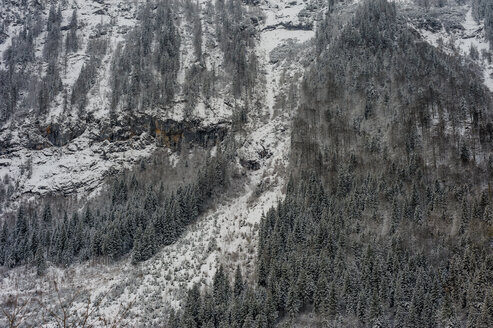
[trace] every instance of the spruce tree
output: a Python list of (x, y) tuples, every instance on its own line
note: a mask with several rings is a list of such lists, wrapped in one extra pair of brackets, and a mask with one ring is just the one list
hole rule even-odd
[(69, 30), (66, 39), (66, 51), (69, 52), (77, 52), (78, 50), (78, 44), (77, 31), (78, 27), (77, 16), (77, 11), (78, 10), (74, 9), (69, 26)]
[(36, 272), (38, 276), (42, 276), (45, 274), (47, 266), (46, 263), (45, 254), (43, 246), (39, 245), (38, 244), (37, 250), (35, 256)]
[(242, 293), (243, 292), (244, 284), (241, 271), (239, 264), (236, 269), (235, 276), (233, 291), (235, 297), (239, 297)]

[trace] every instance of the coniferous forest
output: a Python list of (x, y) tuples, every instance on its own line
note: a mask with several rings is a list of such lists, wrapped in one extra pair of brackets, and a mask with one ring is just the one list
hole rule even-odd
[[(170, 326), (197, 327), (265, 327), (284, 326), (374, 327), (490, 327), (493, 316), (493, 254), (490, 247), (492, 216), (490, 194), (485, 185), (492, 175), (490, 146), (491, 101), (473, 74), (455, 60), (418, 41), (406, 27), (392, 5), (383, 0), (365, 2), (339, 36), (334, 37), (334, 25), (330, 16), (320, 24), (316, 40), (319, 56), (302, 81), (302, 99), (292, 136), (294, 173), (288, 185), (286, 199), (264, 215), (260, 224), (256, 281), (246, 284), (238, 270), (231, 284), (220, 267), (214, 278), (212, 289), (200, 298), (197, 287), (190, 289), (182, 315), (171, 317)], [(451, 135), (430, 122), (437, 117), (443, 117), (443, 111), (461, 123), (460, 115), (473, 117), (475, 128), (466, 136)], [(486, 165), (477, 167), (471, 156), (484, 156)], [(460, 80), (444, 78), (452, 70), (459, 70)], [(439, 163), (448, 157), (446, 173)], [(454, 103), (457, 96), (463, 100), (459, 109)], [(308, 313), (316, 313), (315, 319), (303, 317)]]
[(493, 3), (488, 0), (296, 0), (162, 0), (110, 2), (26, 1), (16, 4), (1, 1), (0, 32), (0, 173), (0, 290), (5, 327), (173, 327), (194, 328), (355, 327), (491, 327), (493, 322), (493, 75)]
[(190, 223), (194, 222), (207, 207), (213, 194), (225, 189), (228, 182), (228, 157), (219, 153), (216, 157), (209, 159), (196, 177), (189, 183), (183, 185), (172, 191), (165, 189), (164, 181), (157, 181), (153, 184), (139, 182), (144, 175), (137, 173), (129, 173), (114, 181), (108, 199), (108, 204), (96, 207), (87, 206), (82, 214), (63, 212), (63, 217), (54, 217), (49, 203), (39, 212), (35, 209), (20, 207), (14, 223), (4, 222), (0, 238), (1, 264), (10, 267), (31, 263), (35, 265), (40, 276), (44, 273), (47, 260), (62, 266), (66, 266), (77, 261), (84, 261), (103, 257), (116, 260), (132, 251), (132, 262), (135, 263), (149, 259), (163, 246), (171, 244), (176, 241)]

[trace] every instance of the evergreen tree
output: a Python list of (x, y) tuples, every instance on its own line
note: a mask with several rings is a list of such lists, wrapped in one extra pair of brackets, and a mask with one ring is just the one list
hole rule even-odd
[(154, 255), (156, 250), (154, 242), (155, 238), (155, 233), (153, 225), (149, 224), (146, 228), (144, 232), (142, 232), (141, 228), (139, 227), (140, 230), (137, 231), (136, 238), (136, 242), (133, 256), (132, 261), (134, 264), (138, 262), (144, 261), (150, 258)]
[(236, 269), (234, 283), (233, 292), (235, 297), (239, 297), (242, 293), (244, 288), (244, 284), (241, 271), (239, 264)]
[(66, 51), (69, 52), (77, 52), (78, 50), (78, 44), (77, 31), (78, 27), (77, 16), (77, 11), (78, 10), (74, 9), (69, 26), (69, 30), (66, 39)]
[(42, 276), (45, 274), (47, 266), (43, 247), (44, 246), (38, 245), (37, 250), (35, 255), (36, 271), (36, 272), (38, 276)]
[(199, 288), (196, 283), (188, 292), (183, 312), (183, 317), (182, 321), (183, 323), (183, 327), (188, 328), (201, 327), (201, 321), (199, 315), (201, 307), (201, 298)]
[(58, 52), (61, 34), (60, 31), (61, 18), (62, 19), (60, 6), (57, 10), (54, 3), (52, 3), (49, 12), (47, 23), (47, 36), (43, 50), (43, 54), (46, 61), (51, 61), (57, 58), (59, 54)]
[(490, 289), (486, 291), (484, 300), (481, 306), (481, 310), (479, 320), (478, 327), (485, 328), (491, 326), (491, 322), (493, 322), (493, 294), (491, 290), (492, 289)]

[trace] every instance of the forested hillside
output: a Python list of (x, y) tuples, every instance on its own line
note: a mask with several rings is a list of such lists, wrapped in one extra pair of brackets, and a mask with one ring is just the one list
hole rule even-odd
[(493, 321), (493, 66), (493, 4), (487, 0), (198, 0), (2, 1), (0, 7), (0, 286), (1, 326), (12, 327), (263, 327), (489, 327)]
[[(212, 288), (201, 299), (198, 285), (190, 290), (181, 317), (171, 316), (169, 327), (225, 327), (324, 326), (365, 327), (377, 325), (396, 327), (445, 327), (449, 325), (476, 327), (489, 327), (492, 317), (493, 296), (491, 286), (493, 260), (487, 237), (492, 218), (486, 195), (478, 199), (468, 199), (469, 195), (462, 196), (465, 206), (460, 211), (453, 205), (458, 197), (438, 184), (429, 188), (426, 196), (422, 199), (402, 191), (395, 192), (402, 201), (384, 201), (388, 190), (377, 179), (353, 180), (351, 191), (344, 196), (330, 193), (315, 176), (295, 187), (292, 180), (285, 201), (267, 213), (261, 221), (258, 256), (258, 275), (255, 282), (247, 284), (238, 270), (231, 284), (221, 267), (214, 277)], [(416, 201), (428, 208), (421, 217), (410, 215)], [(443, 215), (458, 212), (460, 216), (455, 227), (451, 220)], [(391, 213), (387, 219), (378, 210), (389, 206)], [(475, 205), (471, 207), (467, 205), (470, 200)]]
[[(194, 222), (210, 203), (213, 194), (226, 190), (229, 177), (227, 170), (230, 157), (219, 153), (214, 159), (209, 159), (192, 181), (179, 187), (174, 192), (161, 180), (148, 181), (142, 172), (129, 173), (117, 179), (111, 186), (111, 193), (102, 203), (96, 202), (92, 207), (88, 204), (82, 214), (74, 212), (69, 219), (68, 212), (58, 213), (60, 217), (53, 215), (49, 202), (39, 214), (36, 209), (21, 207), (18, 211), (15, 223), (4, 222), (0, 240), (0, 264), (9, 267), (30, 263), (36, 265), (37, 275), (44, 275), (46, 267), (46, 261), (65, 266), (78, 261), (96, 260), (102, 257), (116, 260), (133, 250), (132, 262), (136, 263), (151, 258), (162, 246), (174, 243), (190, 223)], [(157, 162), (151, 166), (157, 166), (164, 163)]]
[(320, 25), (315, 42), (317, 58), (305, 74), (301, 87), (302, 100), (294, 124), (292, 142), (292, 177), (288, 185), (286, 199), (263, 217), (260, 227), (256, 278), (248, 287), (237, 272), (232, 286), (219, 268), (211, 289), (198, 303), (197, 286), (190, 291), (181, 318), (171, 317), (170, 326), (196, 327), (255, 327), (292, 326), (367, 327), (371, 326), (412, 327), (488, 327), (493, 318), (492, 270), (493, 258), (491, 243), (493, 221), (489, 185), (493, 172), (491, 152), (491, 93), (484, 86), (474, 65), (439, 51), (422, 40), (397, 12), (394, 4), (381, 0), (364, 2), (346, 25), (329, 15)]

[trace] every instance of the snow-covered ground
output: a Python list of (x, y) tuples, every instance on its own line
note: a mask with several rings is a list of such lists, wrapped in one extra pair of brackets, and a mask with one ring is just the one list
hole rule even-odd
[(274, 113), (275, 95), (276, 87), (279, 82), (279, 74), (276, 74), (276, 66), (270, 62), (270, 54), (282, 41), (291, 40), (298, 42), (305, 42), (314, 36), (314, 32), (305, 30), (288, 30), (284, 28), (276, 28), (278, 29), (264, 31), (261, 35), (261, 39), (259, 47), (259, 57), (263, 58), (266, 64), (265, 67), (266, 72), (265, 76), (267, 84), (266, 93), (266, 105), (269, 110), (270, 116), (271, 118)]
[(261, 34), (258, 49), (258, 56), (264, 61), (265, 75), (267, 85), (266, 90), (266, 106), (269, 111), (269, 117), (272, 118), (274, 114), (275, 94), (279, 81), (278, 79), (280, 75), (276, 70), (278, 66), (270, 62), (270, 52), (286, 40), (291, 40), (302, 43), (307, 41), (314, 36), (314, 30), (301, 30), (287, 29), (279, 23), (289, 23), (295, 26), (298, 22), (298, 15), (305, 5), (303, 2), (296, 2), (296, 4), (286, 1), (271, 1), (266, 3), (264, 10), (266, 17), (265, 22), (265, 26), (279, 26), (274, 29), (265, 29)]
[[(48, 282), (56, 280), (62, 289), (71, 291), (78, 290), (88, 293), (92, 302), (100, 301), (99, 308), (93, 316), (117, 317), (119, 311), (131, 305), (127, 321), (130, 326), (148, 325), (154, 326), (162, 322), (170, 308), (177, 308), (183, 299), (186, 288), (197, 282), (202, 282), (204, 286), (210, 285), (218, 263), (224, 263), (229, 274), (239, 264), (247, 277), (254, 280), (258, 226), (263, 214), (284, 197), (290, 149), (291, 124), (294, 113), (281, 105), (284, 98), (290, 85), (287, 81), (296, 83), (303, 73), (302, 58), (271, 60), (271, 51), (290, 42), (297, 44), (308, 42), (314, 35), (314, 30), (291, 28), (300, 24), (299, 14), (308, 5), (304, 1), (266, 0), (259, 6), (266, 19), (258, 26), (259, 36), (256, 49), (260, 66), (260, 81), (266, 81), (257, 91), (259, 110), (250, 110), (248, 122), (239, 136), (238, 159), (252, 160), (259, 164), (259, 170), (249, 170), (237, 165), (243, 176), (235, 181), (234, 192), (218, 198), (216, 206), (205, 213), (175, 244), (165, 247), (153, 258), (136, 266), (131, 265), (128, 259), (113, 264), (85, 263), (62, 269), (51, 267), (44, 278), (35, 277), (34, 268), (20, 267), (2, 274), (0, 282), (0, 300), (17, 293), (28, 296), (40, 291), (49, 295), (53, 290)], [(19, 149), (12, 154), (0, 156), (0, 177), (6, 174), (18, 179), (21, 191), (30, 197), (57, 189), (69, 193), (96, 193), (106, 173), (127, 168), (153, 153), (156, 146), (148, 142), (146, 133), (119, 148), (108, 142), (92, 143), (91, 134), (101, 133), (96, 126), (90, 126), (85, 132), (66, 146), (35, 151)], [(201, 100), (192, 114), (206, 126), (230, 119), (233, 109), (226, 102), (228, 94), (221, 94), (207, 105)], [(110, 54), (122, 37), (118, 31), (134, 24), (133, 1), (128, 2), (129, 7), (119, 7), (120, 0), (105, 1), (107, 11), (116, 23), (111, 31)], [(103, 60), (105, 69), (100, 75), (88, 108), (102, 121), (107, 115), (107, 101), (104, 95), (108, 88), (110, 55)], [(456, 45), (465, 56), (473, 43), (480, 51), (488, 46), (469, 12), (463, 24), (465, 29), (461, 37), (456, 40)], [(185, 69), (194, 62), (190, 32), (186, 23), (182, 22), (180, 28), (183, 35), (180, 79), (183, 83)], [(97, 26), (89, 14), (99, 3), (88, 0), (80, 5), (79, 16), (86, 26)], [(207, 68), (219, 67), (224, 55), (217, 48), (207, 50)], [(75, 72), (79, 70), (86, 55), (82, 52), (69, 58), (69, 63)], [(183, 120), (183, 106), (179, 103), (166, 114), (168, 119)], [(429, 42), (436, 46), (439, 38), (447, 37), (446, 32), (435, 33), (420, 31)], [(33, 167), (31, 175), (21, 174), (21, 166), (32, 158)], [(493, 71), (492, 66), (483, 66), (485, 70), (485, 83), (493, 90), (493, 80), (487, 79)], [(213, 33), (212, 27), (203, 23), (205, 45), (208, 33)], [(73, 83), (75, 73), (64, 76), (64, 83)], [(408, 0), (395, 0), (403, 5), (409, 4)], [(62, 114), (54, 109), (51, 118)], [(15, 132), (11, 138), (23, 138)], [(72, 12), (67, 8), (64, 18)], [(117, 10), (123, 10), (121, 16)]]
[[(267, 18), (259, 28), (260, 37), (257, 46), (257, 50), (261, 74), (260, 81), (265, 80), (265, 87), (258, 89), (260, 109), (250, 111), (248, 123), (238, 138), (239, 145), (238, 159), (255, 160), (259, 165), (259, 170), (248, 170), (237, 164), (243, 176), (233, 181), (241, 185), (233, 186), (233, 193), (219, 197), (217, 205), (207, 212), (174, 244), (164, 248), (153, 258), (134, 267), (128, 260), (108, 265), (88, 263), (73, 266), (65, 270), (50, 268), (47, 277), (36, 279), (32, 268), (17, 268), (6, 273), (0, 282), (1, 296), (21, 292), (27, 295), (37, 290), (50, 291), (49, 281), (57, 280), (62, 289), (74, 290), (80, 288), (88, 292), (93, 302), (97, 299), (101, 300), (99, 310), (94, 313), (95, 317), (99, 315), (110, 317), (118, 316), (118, 311), (132, 303), (127, 321), (133, 326), (139, 326), (146, 319), (151, 325), (161, 323), (169, 308), (178, 306), (183, 298), (185, 289), (196, 282), (210, 283), (218, 264), (224, 263), (228, 272), (232, 273), (236, 265), (240, 264), (246, 276), (254, 280), (258, 226), (263, 214), (284, 197), (290, 149), (291, 123), (294, 114), (292, 110), (282, 108), (276, 112), (280, 98), (285, 96), (289, 85), (282, 81), (297, 81), (303, 72), (303, 68), (298, 59), (286, 59), (273, 63), (270, 59), (270, 52), (286, 42), (305, 42), (314, 36), (314, 32), (309, 30), (285, 29), (281, 23), (292, 22), (306, 4), (300, 1), (295, 5), (288, 5), (288, 1), (277, 0), (264, 3), (261, 8)], [(54, 174), (59, 177), (70, 173), (77, 161), (83, 164), (79, 171), (74, 171), (72, 177), (76, 179), (88, 172), (103, 172), (108, 163), (103, 161), (85, 165), (83, 158), (93, 158), (94, 150), (81, 144), (80, 151), (68, 153), (68, 146), (59, 151), (67, 152), (57, 159), (51, 155), (34, 156), (34, 162), (31, 188), (38, 191), (43, 181), (54, 183), (46, 177)], [(152, 146), (143, 144), (142, 148), (126, 151), (125, 157), (145, 156), (153, 151)], [(215, 106), (217, 99), (211, 105), (221, 119), (227, 112)], [(222, 60), (220, 53), (211, 53), (211, 60)], [(269, 25), (277, 25), (275, 29), (263, 29)]]
[(486, 39), (484, 33), (483, 25), (476, 22), (472, 16), (472, 9), (467, 12), (465, 21), (463, 24), (465, 30), (462, 38), (458, 40), (456, 44), (460, 49), (463, 55), (467, 56), (470, 52), (471, 46), (474, 46), (479, 52), (480, 59), (477, 60), (478, 64), (483, 68), (484, 72), (484, 82), (487, 87), (493, 92), (493, 63), (487, 63), (485, 59), (482, 56), (482, 51), (490, 51), (490, 44)]
[[(139, 7), (145, 0), (131, 0), (85, 1), (70, 0), (62, 3), (62, 26), (66, 26), (70, 21), (73, 10), (77, 9), (79, 52), (67, 55), (66, 66), (63, 58), (60, 58), (61, 78), (70, 100), (71, 89), (78, 77), (84, 64), (88, 62), (87, 47), (89, 39), (102, 28), (106, 31), (104, 36), (108, 41), (108, 48), (94, 85), (88, 95), (88, 103), (85, 110), (94, 120), (90, 123), (85, 123), (76, 110), (65, 112), (62, 93), (50, 104), (49, 111), (41, 124), (47, 132), (54, 124), (69, 125), (84, 132), (62, 147), (52, 146), (32, 121), (33, 115), (29, 115), (21, 122), (8, 122), (0, 127), (0, 142), (7, 139), (10, 149), (0, 149), (0, 178), (8, 177), (15, 189), (9, 200), (6, 212), (14, 211), (21, 201), (34, 201), (47, 194), (64, 195), (93, 196), (97, 194), (104, 182), (105, 177), (131, 167), (142, 159), (150, 157), (156, 148), (147, 134), (132, 138), (123, 145), (102, 140), (101, 136), (109, 135), (109, 123), (111, 63), (118, 44), (124, 40), (128, 31), (138, 23), (137, 12)], [(231, 118), (233, 108), (226, 105), (227, 93), (219, 91), (217, 97), (211, 99), (208, 108), (200, 100), (191, 117), (200, 121), (201, 127), (207, 128), (229, 122)], [(193, 61), (192, 40), (192, 33), (186, 19), (181, 19), (180, 34), (182, 39), (179, 76), (183, 76)], [(184, 107), (183, 96), (179, 91), (174, 107), (164, 111), (157, 108), (147, 108), (145, 113), (165, 120), (170, 119), (179, 122), (184, 119)], [(224, 56), (217, 47), (204, 51), (208, 53), (206, 63), (208, 67), (219, 67)], [(0, 59), (20, 28), (9, 27), (7, 40), (0, 46)], [(46, 32), (41, 34), (36, 40), (37, 56), (41, 56)], [(25, 140), (34, 138), (38, 140), (40, 150), (25, 148)], [(44, 19), (48, 17), (49, 6), (43, 9)], [(205, 34), (212, 28), (204, 24)], [(32, 173), (26, 168), (32, 164)]]
[[(40, 196), (48, 194), (88, 196), (97, 192), (102, 185), (105, 177), (111, 172), (117, 172), (130, 167), (141, 159), (151, 155), (155, 147), (149, 143), (145, 136), (129, 141), (127, 149), (120, 148), (101, 140), (100, 135), (104, 133), (101, 128), (100, 122), (108, 119), (108, 86), (110, 61), (117, 43), (123, 40), (126, 31), (137, 23), (136, 12), (139, 2), (114, 0), (102, 1), (72, 1), (61, 1), (62, 27), (69, 24), (73, 11), (77, 11), (79, 49), (76, 53), (68, 54), (66, 63), (62, 55), (59, 60), (61, 69), (60, 74), (64, 88), (69, 92), (68, 96), (83, 67), (90, 59), (86, 53), (89, 40), (99, 29), (107, 28), (106, 35), (109, 44), (109, 48), (103, 62), (104, 70), (98, 75), (96, 84), (88, 96), (87, 111), (93, 115), (95, 122), (86, 125), (76, 112), (68, 112), (64, 110), (62, 93), (50, 104), (48, 113), (42, 119), (41, 126), (45, 126), (47, 131), (54, 124), (72, 124), (83, 130), (82, 134), (63, 147), (50, 146), (33, 124), (32, 117), (37, 115), (27, 115), (23, 121), (7, 122), (0, 130), (0, 140), (5, 140), (11, 145), (9, 149), (0, 149), (0, 177), (8, 176), (12, 184), (16, 186), (14, 194), (10, 198), (6, 211), (15, 210), (20, 201), (35, 200)], [(0, 48), (0, 58), (10, 45), (19, 28), (8, 26), (8, 37)], [(38, 135), (40, 150), (28, 149), (24, 146), (26, 139), (31, 139)], [(37, 61), (41, 55), (46, 32), (35, 39)], [(42, 12), (44, 20), (48, 18), (49, 6), (45, 6)], [(32, 163), (32, 173), (27, 169), (28, 163)], [(16, 10), (11, 5), (8, 10)], [(20, 17), (26, 13), (19, 13)]]

